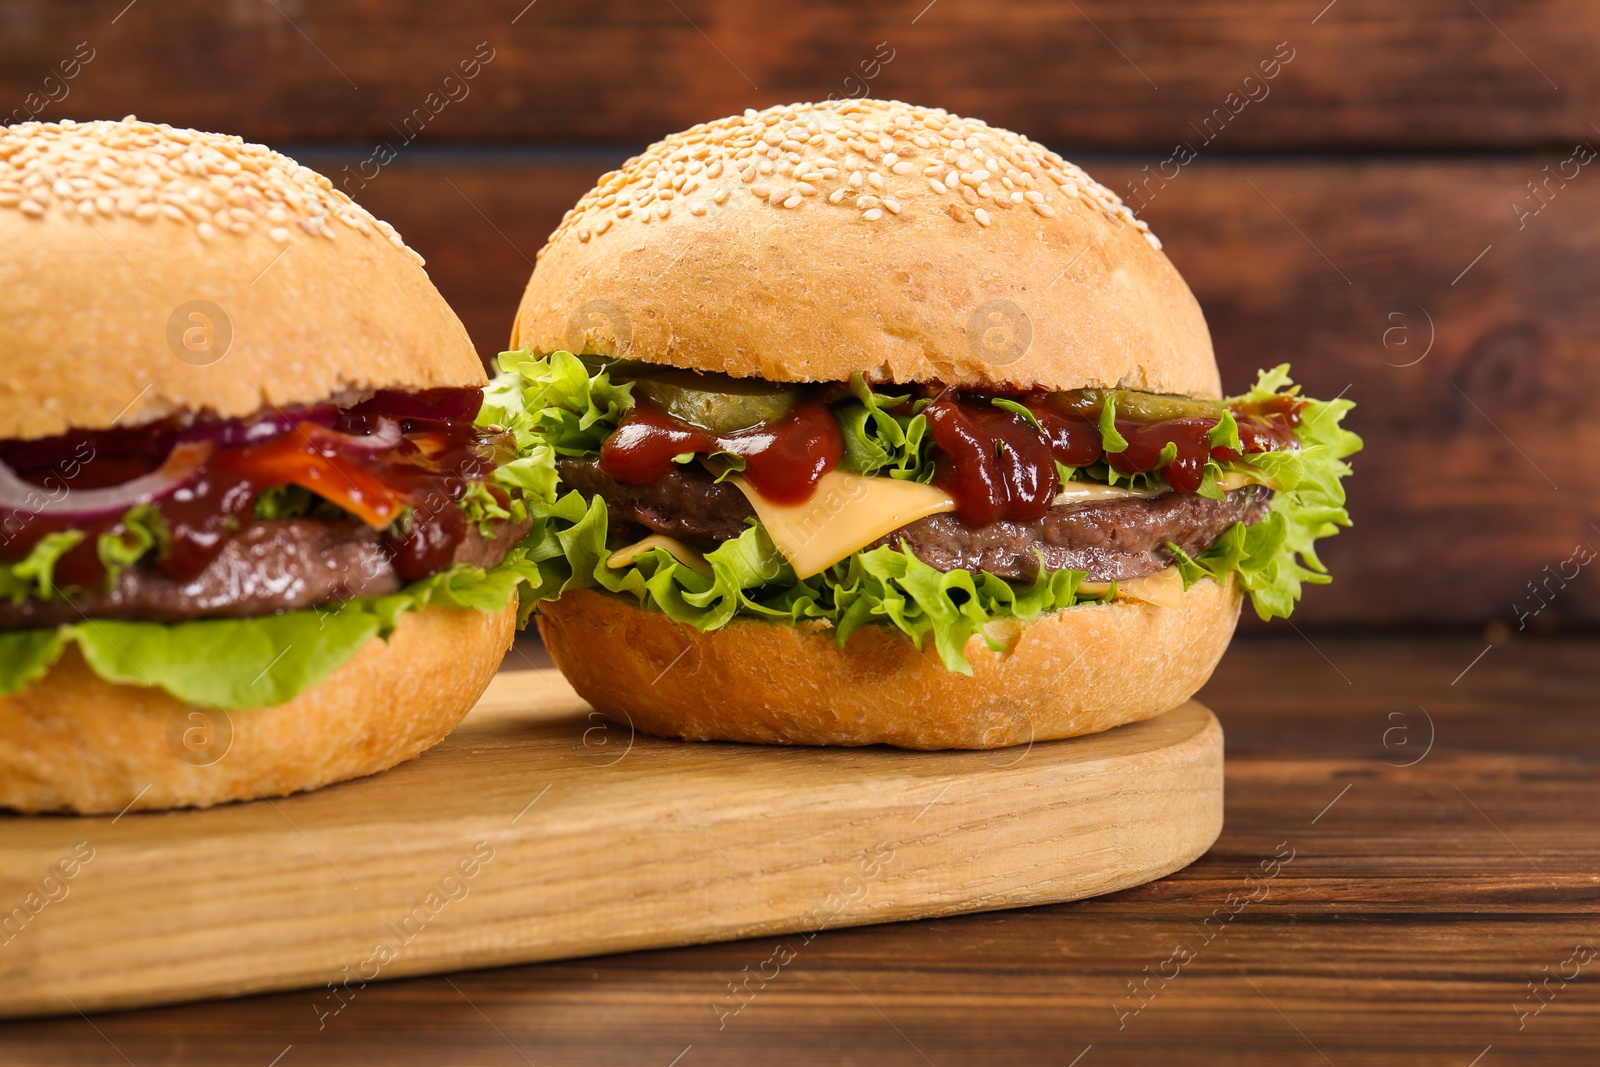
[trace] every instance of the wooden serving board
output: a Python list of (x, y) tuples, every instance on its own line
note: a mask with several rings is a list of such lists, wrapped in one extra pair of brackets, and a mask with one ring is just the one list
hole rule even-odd
[(1193, 701), (1156, 719), (1086, 738), (987, 752), (788, 748), (662, 741), (610, 723), (588, 708), (553, 670), (501, 673), (464, 724), (438, 748), (388, 773), (299, 796), (192, 811), (90, 818), (0, 816), (0, 1015), (69, 1013), (303, 987), (319, 1014), (336, 1012), (365, 982), (416, 974), (830, 928), (1077, 899), (1135, 886), (1183, 867), (1210, 847), (1222, 825), (1222, 732), (1211, 712)]

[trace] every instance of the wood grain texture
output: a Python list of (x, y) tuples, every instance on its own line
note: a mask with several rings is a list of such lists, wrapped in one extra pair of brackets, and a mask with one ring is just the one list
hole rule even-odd
[[(1596, 965), (1530, 993), (1583, 945), (1600, 949), (1600, 648), (1591, 641), (1512, 642), (1486, 649), (1474, 640), (1239, 641), (1202, 697), (1217, 709), (1228, 735), (1227, 825), (1217, 846), (1181, 873), (1127, 893), (1069, 905), (822, 933), (750, 998), (730, 993), (784, 940), (772, 938), (371, 985), (319, 1031), (308, 993), (0, 1026), (0, 1061), (23, 1065), (148, 1063), (264, 1067), (291, 1045), (281, 1064), (1005, 1064), (1477, 1067), (1591, 1064), (1600, 1008)], [(1204, 942), (1229, 894), (1258, 895), (1244, 880), (1286, 844), (1295, 854), (1263, 891)], [(1119, 1030), (1147, 968), (1171, 974), (1176, 946), (1197, 951)]]
[[(1525, 184), (1545, 173), (1532, 161), (1226, 161), (1202, 158), (1162, 185), (1146, 181), (1142, 162), (1096, 156), (1082, 161), (1094, 175), (1126, 196), (1132, 180), (1148, 203), (1143, 212), (1203, 304), (1228, 388), (1242, 391), (1258, 368), (1289, 360), (1312, 396), (1347, 395), (1359, 404), (1350, 422), (1368, 441), (1349, 486), (1356, 527), (1326, 544), (1334, 585), (1311, 590), (1295, 620), (1301, 624), (1505, 622), (1540, 627), (1600, 621), (1595, 579), (1586, 568), (1562, 565), (1581, 544), (1600, 550), (1600, 470), (1587, 459), (1600, 449), (1600, 424), (1588, 414), (1600, 389), (1600, 311), (1588, 289), (1589, 262), (1600, 235), (1600, 180), (1585, 165), (1569, 183), (1549, 185), (1541, 211)], [(357, 196), (429, 257), (429, 270), (486, 353), (502, 347), (533, 257), (560, 215), (617, 158), (595, 153), (547, 161), (519, 155), (395, 164)], [(336, 172), (339, 156), (317, 161)]]
[[(5, 6), (0, 102), (16, 115), (103, 117), (127, 113), (267, 140), (397, 140), (418, 107), (434, 112), (412, 126), (425, 141), (649, 142), (673, 130), (755, 106), (867, 93), (945, 107), (1020, 130), (1059, 147), (1169, 147), (1222, 109), (1238, 112), (1221, 142), (1229, 150), (1330, 148), (1535, 148), (1587, 137), (1600, 82), (1590, 58), (1600, 41), (1600, 11), (1580, 0), (1387, 3), (1383, 0), (1342, 0), (1329, 8), (1299, 0), (1215, 0), (1194, 4), (959, 0), (750, 4), (718, 0), (509, 3), (206, 2), (195, 0), (139, 5), (123, 14), (99, 4), (17, 0)], [(463, 87), (443, 84), (483, 41), (493, 50), (491, 63)], [(1244, 85), (1282, 41), (1293, 58), (1274, 80)], [(94, 57), (76, 78), (62, 83), (59, 65), (85, 40)]]
[(1090, 737), (980, 753), (912, 753), (883, 748), (839, 750), (664, 742), (607, 722), (581, 702), (555, 671), (501, 673), (461, 727), (441, 745), (393, 772), (295, 797), (188, 812), (87, 819), (0, 817), (0, 1016), (120, 1007), (303, 986), (326, 1020), (376, 978), (772, 934), (805, 940), (818, 929), (1083, 898), (1150, 881), (1195, 860), (1216, 838), (1222, 819), (1222, 736), (1211, 713), (1192, 702), (1154, 719)]

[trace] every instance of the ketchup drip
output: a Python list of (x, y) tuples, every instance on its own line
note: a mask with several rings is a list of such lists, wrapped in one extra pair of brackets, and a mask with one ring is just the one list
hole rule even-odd
[[(112, 486), (155, 469), (178, 442), (209, 439), (217, 447), (185, 486), (154, 504), (171, 534), (170, 546), (154, 562), (164, 573), (181, 582), (196, 578), (216, 557), (230, 536), (252, 521), (257, 498), (264, 490), (289, 483), (321, 480), (330, 494), (382, 516), (404, 504), (414, 509), (407, 534), (386, 537), (398, 573), (409, 582), (448, 568), (467, 529), (467, 515), (456, 505), (472, 484), (488, 475), (508, 445), (472, 425), (483, 395), (476, 389), (435, 389), (418, 393), (382, 392), (347, 410), (325, 406), (281, 412), (250, 420), (199, 419), (24, 442), (0, 442), (0, 455), (24, 481), (40, 486), (40, 500), (59, 500), (73, 490)], [(53, 575), (62, 588), (97, 589), (107, 577), (97, 551), (98, 536), (118, 528), (120, 513), (88, 519), (0, 508), (0, 562), (23, 559), (46, 534), (75, 530), (85, 537), (59, 559)], [(396, 447), (375, 455), (360, 446), (359, 438), (377, 431), (379, 419), (398, 420), (403, 437)], [(491, 488), (503, 506), (509, 500)]]
[[(1099, 424), (1061, 394), (1032, 393), (1017, 399), (1038, 421), (1037, 429), (1017, 414), (994, 407), (988, 394), (957, 394), (948, 390), (922, 409), (939, 452), (934, 482), (954, 496), (961, 517), (975, 527), (1003, 520), (1033, 521), (1051, 507), (1057, 484), (1056, 462), (1075, 469), (1103, 461), (1122, 474), (1161, 472), (1175, 491), (1193, 493), (1201, 487), (1207, 459), (1238, 460), (1242, 455), (1298, 447), (1294, 430), (1304, 401), (1286, 395), (1235, 409), (1242, 451), (1212, 447), (1209, 436), (1221, 417), (1189, 416), (1146, 422), (1118, 417), (1116, 427), (1128, 444), (1122, 452), (1104, 452)], [(1160, 458), (1170, 443), (1175, 456), (1164, 465)]]
[(675, 468), (674, 457), (685, 453), (704, 454), (723, 452), (741, 456), (746, 463), (742, 474), (762, 497), (782, 506), (801, 503), (810, 498), (822, 476), (837, 466), (843, 455), (843, 442), (836, 420), (826, 403), (816, 397), (802, 402), (781, 421), (722, 436), (676, 418), (648, 400), (640, 398), (625, 416), (617, 431), (602, 445), (600, 467), (606, 475), (627, 484), (644, 484), (664, 477)]
[(1176, 454), (1163, 470), (1171, 487), (1179, 492), (1192, 493), (1199, 489), (1203, 481), (1203, 466), (1213, 451), (1207, 435), (1219, 422), (1217, 418), (1185, 417), (1144, 424), (1129, 420), (1116, 420), (1117, 429), (1127, 442), (1126, 450), (1105, 455), (1106, 462), (1113, 470), (1126, 474), (1155, 471), (1161, 464), (1161, 455), (1169, 444), (1175, 446)]
[(1053, 453), (1053, 442), (1017, 414), (993, 406), (987, 399), (965, 400), (946, 392), (923, 408), (932, 439), (940, 451), (933, 482), (954, 497), (963, 519), (973, 526), (986, 526), (1003, 519), (1031, 521), (1042, 517), (1055, 497), (1058, 480)]

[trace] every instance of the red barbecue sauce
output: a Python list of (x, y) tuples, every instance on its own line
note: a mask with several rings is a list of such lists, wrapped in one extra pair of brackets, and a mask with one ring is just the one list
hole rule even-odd
[[(135, 429), (82, 433), (39, 441), (0, 442), (0, 455), (24, 481), (40, 487), (42, 500), (70, 499), (71, 490), (112, 486), (157, 469), (175, 445), (185, 440), (213, 440), (213, 452), (182, 488), (155, 503), (171, 535), (170, 547), (155, 560), (163, 572), (180, 582), (194, 579), (213, 561), (231, 535), (252, 521), (257, 496), (269, 487), (301, 484), (375, 526), (387, 526), (406, 505), (414, 509), (408, 534), (386, 538), (399, 575), (410, 582), (447, 568), (468, 528), (464, 510), (451, 505), (495, 466), (498, 441), (472, 425), (483, 395), (476, 389), (437, 389), (415, 394), (382, 392), (350, 409), (316, 408), (258, 420), (201, 420), (191, 424), (164, 423)], [(21, 560), (47, 534), (77, 529), (85, 537), (57, 561), (53, 576), (58, 587), (88, 590), (101, 587), (107, 573), (96, 552), (99, 535), (117, 529), (119, 513), (85, 521), (41, 513), (36, 508), (0, 509), (0, 562)], [(376, 431), (379, 419), (399, 420), (401, 443), (374, 456), (353, 439)], [(503, 505), (505, 495), (491, 488)]]
[[(1114, 470), (1126, 474), (1156, 471), (1166, 445), (1173, 444), (1177, 454), (1161, 471), (1175, 491), (1193, 493), (1201, 487), (1206, 459), (1235, 460), (1241, 453), (1211, 446), (1208, 437), (1219, 417), (1182, 417), (1148, 423), (1119, 417), (1115, 422), (1128, 447), (1117, 453), (1103, 452), (1098, 422), (1049, 394), (1035, 393), (1016, 398), (1039, 421), (1038, 429), (1018, 414), (995, 407), (988, 394), (962, 394), (948, 389), (922, 409), (938, 452), (934, 482), (954, 497), (962, 519), (979, 528), (1001, 520), (1028, 522), (1041, 518), (1054, 502), (1058, 481), (1055, 462), (1076, 469), (1104, 460)], [(1290, 397), (1276, 397), (1262, 404), (1234, 409), (1244, 454), (1295, 447), (1294, 430), (1303, 401)]]
[(684, 454), (732, 453), (745, 459), (743, 476), (762, 497), (779, 505), (799, 504), (809, 499), (823, 475), (837, 466), (843, 454), (843, 440), (831, 410), (819, 397), (802, 401), (791, 413), (778, 422), (722, 436), (675, 418), (648, 400), (639, 399), (601, 449), (600, 467), (607, 476), (628, 484), (645, 484), (666, 476), (676, 465), (673, 457)]

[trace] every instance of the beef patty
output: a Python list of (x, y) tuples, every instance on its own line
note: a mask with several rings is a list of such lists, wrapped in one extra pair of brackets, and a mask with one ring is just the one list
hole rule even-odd
[[(1228, 492), (1221, 501), (1172, 491), (1151, 498), (1057, 505), (1034, 523), (1001, 521), (985, 527), (973, 528), (956, 514), (940, 514), (917, 520), (880, 538), (869, 547), (905, 544), (920, 560), (940, 570), (986, 571), (1011, 580), (1029, 580), (1038, 573), (1040, 554), (1047, 569), (1083, 569), (1093, 581), (1125, 580), (1157, 573), (1172, 563), (1169, 541), (1192, 556), (1211, 547), (1234, 522), (1259, 522), (1269, 507), (1271, 491), (1258, 485)], [(620, 484), (600, 471), (597, 458), (562, 459), (557, 464), (562, 482), (587, 497), (598, 495), (605, 500), (614, 533), (635, 540), (643, 529), (676, 537), (706, 549), (741, 534), (754, 512), (744, 495), (732, 484), (718, 483), (698, 465), (682, 465), (666, 477), (644, 485)]]
[[(57, 600), (26, 599), (18, 603), (0, 599), (0, 631), (50, 627), (94, 617), (171, 623), (206, 617), (248, 617), (302, 609), (352, 598), (383, 595), (397, 591), (403, 585), (381, 540), (381, 532), (357, 521), (332, 521), (304, 518), (253, 522), (229, 540), (211, 564), (194, 580), (185, 582), (168, 577), (148, 558), (124, 570), (114, 588)], [(526, 534), (529, 523), (500, 523), (493, 537), (483, 537), (474, 526), (458, 546), (453, 560), (487, 568), (497, 565)]]

